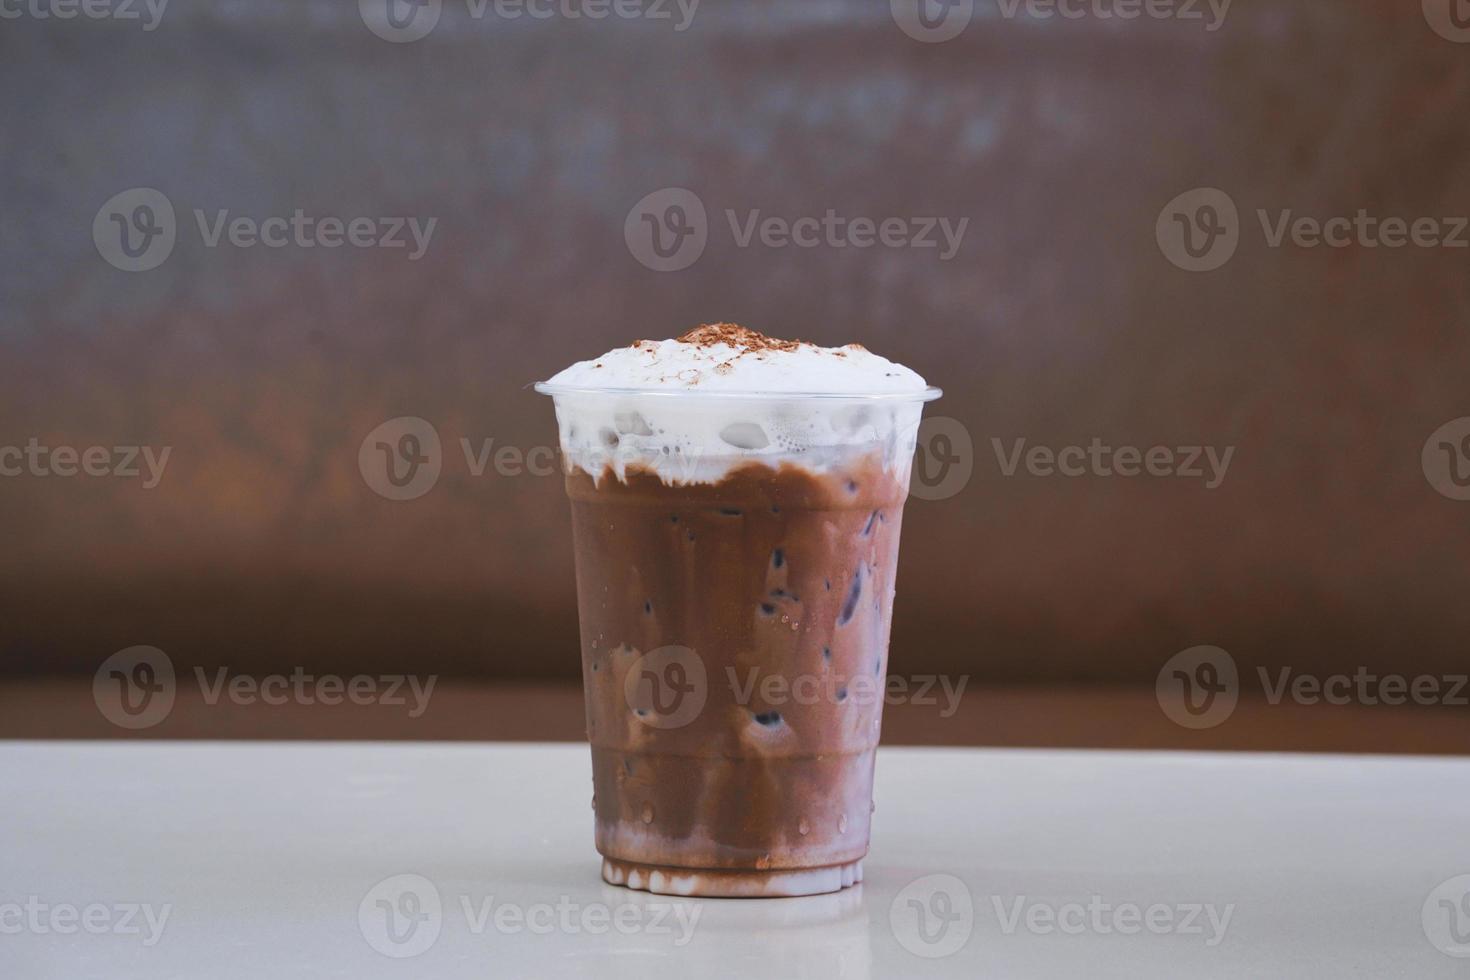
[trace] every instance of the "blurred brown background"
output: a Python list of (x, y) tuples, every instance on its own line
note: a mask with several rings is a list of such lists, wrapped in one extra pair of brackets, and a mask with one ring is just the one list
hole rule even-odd
[[(1038, 742), (1470, 751), (1465, 708), (1276, 710), (1208, 736), (1171, 727), (1152, 700), (1156, 673), (1180, 649), (1210, 643), (1232, 652), (1252, 693), (1255, 671), (1464, 673), (1470, 622), (1470, 505), (1437, 494), (1420, 463), (1426, 438), (1470, 409), (1470, 249), (1268, 246), (1256, 209), (1317, 217), (1470, 215), (1470, 47), (1436, 34), (1419, 4), (1336, 0), (1239, 0), (1214, 32), (1197, 20), (1014, 17), (983, 1), (960, 36), (938, 44), (914, 40), (882, 2), (706, 1), (683, 19), (482, 16), (452, 0), (427, 38), (394, 44), (373, 35), (355, 3), (215, 1), (169, 6), (154, 31), (121, 21), (19, 17), (0, 29), (0, 427), (0, 445), (172, 447), (162, 480), (23, 475), (0, 478), (0, 734), (121, 734), (98, 719), (86, 692), (102, 659), (135, 643), (163, 648), (183, 670), (437, 673), (466, 692), (549, 691), (574, 730), (578, 660), (569, 524), (558, 476), (472, 474), (459, 441), (529, 450), (555, 440), (551, 406), (526, 385), (610, 347), (720, 319), (829, 344), (856, 341), (913, 367), (947, 392), (933, 413), (958, 419), (972, 436), (974, 478), (955, 496), (909, 503), (893, 639), (894, 671), (968, 674), (987, 699), (981, 720), (914, 739), (1015, 740), (1006, 712)], [(1114, 445), (1237, 447), (1226, 480), (1003, 475), (991, 439), (1059, 447), (1099, 438)], [(934, 249), (738, 247), (724, 211), (793, 217), (842, 215), (969, 218), (959, 253), (942, 262)], [(288, 217), (298, 208), (312, 215), (438, 218), (428, 249), (206, 247), (193, 213)], [(1195, 187), (1222, 188), (1240, 208), (1240, 248), (1217, 272), (1183, 272), (1160, 251), (1154, 224), (1171, 198)], [(99, 207), (129, 187), (156, 187), (177, 210), (178, 243), (158, 269), (130, 274), (105, 262), (91, 236)], [(650, 271), (624, 245), (624, 223), (636, 201), (667, 186), (690, 188), (709, 210), (709, 246), (688, 270)], [(427, 418), (443, 440), (441, 478), (418, 500), (385, 500), (359, 472), (358, 446), (385, 419)], [(210, 717), (159, 734), (502, 736), (505, 716), (470, 698), (429, 726)]]

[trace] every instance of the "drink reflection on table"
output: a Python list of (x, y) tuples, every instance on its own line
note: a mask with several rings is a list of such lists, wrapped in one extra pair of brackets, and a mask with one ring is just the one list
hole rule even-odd
[(772, 899), (709, 899), (681, 898), (607, 886), (602, 889), (602, 900), (613, 909), (630, 903), (645, 911), (645, 920), (672, 902), (699, 906), (690, 942), (678, 949), (640, 934), (626, 935), (611, 929), (601, 940), (597, 951), (585, 958), (585, 976), (637, 978), (641, 980), (735, 975), (760, 976), (769, 973), (771, 963), (779, 961), (782, 980), (845, 978), (865, 980), (873, 975), (869, 909), (861, 885), (835, 892), (811, 897)]

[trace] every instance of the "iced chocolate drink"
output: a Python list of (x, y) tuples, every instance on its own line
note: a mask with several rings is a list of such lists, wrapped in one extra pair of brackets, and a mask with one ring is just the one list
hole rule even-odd
[(782, 896), (834, 891), (858, 881), (868, 844), (874, 754), (878, 740), (901, 516), (922, 403), (939, 395), (915, 373), (855, 346), (833, 349), (782, 341), (724, 324), (704, 326), (675, 341), (643, 342), (570, 367), (539, 387), (555, 398), (573, 517), (588, 733), (593, 760), (597, 844), (607, 882), (679, 895)]

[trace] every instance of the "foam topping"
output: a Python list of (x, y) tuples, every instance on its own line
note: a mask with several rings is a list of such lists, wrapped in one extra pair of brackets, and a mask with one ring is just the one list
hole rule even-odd
[(880, 394), (924, 391), (925, 380), (913, 371), (854, 344), (839, 348), (824, 348), (807, 342), (779, 340), (735, 324), (705, 324), (674, 340), (654, 341), (642, 340), (564, 369), (549, 380), (548, 385), (581, 388), (610, 388), (723, 392), (728, 393), (779, 393)]
[[(569, 464), (598, 478), (610, 468), (621, 480), (631, 464), (655, 471), (668, 483), (714, 482), (743, 462), (795, 463), (820, 472), (841, 466), (855, 451), (881, 453), (885, 465), (907, 473), (923, 403), (933, 396), (920, 375), (854, 344), (839, 348), (823, 348), (806, 342), (778, 340), (733, 324), (706, 324), (674, 340), (639, 342), (565, 369), (539, 387), (555, 396), (562, 448)], [(668, 393), (721, 395), (717, 398), (667, 398)]]

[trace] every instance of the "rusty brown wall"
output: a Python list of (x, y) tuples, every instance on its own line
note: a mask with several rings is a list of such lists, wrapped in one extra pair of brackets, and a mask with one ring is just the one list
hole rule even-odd
[[(0, 23), (0, 445), (172, 447), (162, 481), (26, 475), (0, 478), (0, 672), (86, 672), (119, 647), (153, 643), (185, 663), (354, 670), (384, 665), (501, 676), (575, 676), (575, 614), (567, 510), (557, 478), (470, 474), (458, 439), (530, 449), (554, 438), (550, 406), (525, 387), (575, 358), (717, 318), (829, 343), (857, 341), (913, 366), (949, 392), (935, 410), (962, 423), (974, 443), (974, 478), (952, 497), (910, 502), (901, 568), (893, 664), (1011, 678), (1148, 680), (1172, 652), (1199, 643), (1221, 644), (1242, 660), (1317, 669), (1462, 667), (1470, 628), (1470, 506), (1435, 492), (1420, 450), (1441, 424), (1470, 413), (1470, 249), (1268, 246), (1254, 212), (1432, 217), (1470, 214), (1470, 47), (1436, 34), (1417, 3), (1239, 0), (1217, 31), (1196, 22), (1009, 19), (984, 2), (959, 37), (935, 44), (907, 37), (881, 2), (704, 2), (685, 31), (665, 21), (473, 18), (451, 1), (429, 37), (393, 44), (371, 34), (352, 3), (178, 3), (151, 32), (125, 23), (20, 19)], [(1099, 438), (1114, 444), (1237, 447), (1227, 478), (1213, 491), (1189, 479), (1002, 475), (991, 439), (1062, 447)], [(192, 212), (287, 216), (296, 208), (317, 215), (437, 217), (429, 250), (205, 247)], [(738, 247), (724, 211), (796, 217), (832, 209), (846, 216), (969, 218), (961, 249), (946, 262), (931, 249)], [(708, 209), (708, 246), (692, 267), (667, 273), (643, 267), (624, 242), (624, 219), (643, 196), (668, 186), (691, 189)], [(443, 442), (441, 478), (417, 500), (384, 500), (361, 475), (357, 449), (375, 425), (405, 414), (432, 421)], [(103, 202), (135, 186), (160, 190), (177, 210), (177, 244), (160, 267), (129, 273), (104, 262), (91, 231)], [(1239, 249), (1221, 269), (1184, 272), (1161, 249), (1155, 222), (1174, 196), (1198, 187), (1221, 188), (1239, 208)]]

